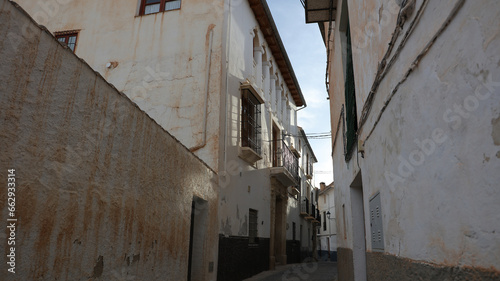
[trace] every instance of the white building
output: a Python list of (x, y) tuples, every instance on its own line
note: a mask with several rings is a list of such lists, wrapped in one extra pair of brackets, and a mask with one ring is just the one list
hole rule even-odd
[(305, 4), (308, 22), (320, 22), (328, 55), (329, 94), (331, 113), (333, 164), (335, 179), (335, 204), (337, 223), (339, 280), (498, 280), (500, 275), (500, 188), (500, 67), (500, 39), (497, 28), (500, 24), (500, 2), (491, 0), (415, 1), (381, 0), (307, 0)]
[[(40, 1), (18, 0), (20, 5), (106, 79), (131, 99), (144, 111), (218, 173), (220, 189), (219, 220), (219, 260), (215, 267), (219, 269), (218, 280), (237, 280), (287, 262), (286, 245), (287, 236), (288, 190), (290, 186), (299, 186), (301, 181), (308, 197), (309, 189), (302, 171), (311, 164), (312, 156), (301, 156), (301, 164), (291, 148), (300, 146), (296, 137), (299, 133), (297, 122), (297, 110), (307, 105), (265, 0), (213, 0), (209, 1), (167, 0), (123, 0), (119, 1), (77, 0), (68, 1), (56, 0), (46, 2)], [(303, 229), (302, 237), (310, 236), (312, 229), (301, 222)]]
[(313, 257), (315, 247), (313, 238), (317, 224), (317, 208), (315, 190), (313, 186), (313, 164), (317, 162), (316, 157), (308, 141), (304, 130), (298, 126), (298, 134), (288, 137), (292, 139), (295, 145), (291, 150), (299, 159), (299, 185), (291, 187), (289, 187), (288, 194), (287, 225), (287, 250), (288, 260), (294, 263), (303, 261), (309, 257)]
[(320, 189), (318, 199), (318, 207), (321, 217), (318, 235), (318, 244), (319, 256), (321, 260), (337, 261), (337, 240), (336, 221), (334, 189), (334, 183), (327, 185), (322, 182), (320, 185)]

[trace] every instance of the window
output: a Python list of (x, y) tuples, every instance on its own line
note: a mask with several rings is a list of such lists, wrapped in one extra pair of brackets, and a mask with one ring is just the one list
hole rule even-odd
[(258, 212), (257, 210), (249, 209), (249, 244), (254, 244), (258, 242)]
[(166, 11), (180, 9), (181, 5), (181, 0), (141, 0), (141, 5), (140, 14), (142, 15), (146, 15), (155, 13), (159, 13), (161, 11)]
[(326, 216), (326, 212), (323, 212), (323, 230), (325, 231), (327, 230), (327, 226), (326, 222), (327, 218)]
[(345, 204), (343, 204), (342, 207), (343, 219), (343, 223), (344, 237), (345, 241), (347, 239), (346, 226), (346, 221), (345, 208)]
[(257, 98), (252, 92), (249, 88), (242, 88), (241, 119), (242, 120), (241, 127), (241, 142), (243, 147), (248, 147), (260, 155), (261, 146), (260, 141), (261, 127), (260, 123), (261, 113), (260, 104), (263, 102)]
[(296, 239), (296, 224), (294, 221), (292, 224), (292, 240), (295, 241)]
[[(357, 140), (357, 117), (356, 96), (353, 63), (351, 39), (351, 35), (348, 14), (346, 11), (343, 16), (341, 26), (345, 26), (343, 28), (341, 37), (343, 49), (344, 76), (345, 78), (345, 104), (346, 112), (345, 110), (346, 125), (347, 125), (345, 133), (345, 160), (348, 161), (351, 159), (352, 152)], [(344, 1), (344, 2), (347, 10), (347, 1)]]
[(68, 48), (75, 52), (76, 45), (77, 39), (77, 32), (57, 32), (59, 33), (55, 33), (55, 36), (59, 42), (63, 43), (68, 46)]

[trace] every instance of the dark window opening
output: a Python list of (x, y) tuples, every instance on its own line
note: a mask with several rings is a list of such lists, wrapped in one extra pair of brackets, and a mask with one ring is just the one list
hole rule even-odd
[(241, 113), (242, 111), (241, 136), (242, 146), (250, 148), (260, 155), (261, 149), (260, 140), (261, 128), (260, 119), (261, 113), (259, 100), (247, 89), (242, 89), (242, 100)]
[(349, 21), (347, 17), (346, 40), (346, 51), (345, 86), (345, 103), (346, 107), (345, 114), (346, 122), (345, 153), (345, 160), (348, 161), (351, 159), (353, 149), (355, 146), (357, 139), (357, 132), (358, 128), (357, 119), (357, 113), (356, 100), (355, 85), (353, 63), (352, 52), (351, 35)]
[(327, 230), (326, 219), (327, 219), (326, 212), (323, 212), (323, 230), (325, 231)]
[(254, 244), (258, 243), (258, 212), (257, 210), (249, 209), (249, 227), (248, 225), (249, 231), (249, 244)]
[(162, 11), (166, 11), (180, 9), (181, 7), (181, 0), (142, 0), (141, 5), (140, 11), (140, 15), (146, 15), (151, 14), (158, 13)]

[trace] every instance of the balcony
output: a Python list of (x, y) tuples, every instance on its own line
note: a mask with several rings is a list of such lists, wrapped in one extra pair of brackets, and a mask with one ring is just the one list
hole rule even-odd
[(305, 217), (309, 216), (309, 200), (306, 198), (302, 198), (300, 204), (301, 209), (300, 214), (301, 216)]
[(300, 180), (298, 172), (298, 160), (283, 140), (281, 149), (277, 153), (277, 162), (274, 167), (270, 168), (271, 176), (274, 177), (286, 187), (291, 186), (295, 186), (299, 185)]
[(309, 202), (309, 199), (307, 198), (302, 198), (300, 205), (301, 208), (300, 215), (306, 219), (307, 220), (315, 220), (316, 212), (316, 208), (314, 204)]
[(310, 180), (311, 179), (313, 178), (313, 162), (312, 164), (311, 162), (307, 164), (306, 171), (306, 178)]
[(337, 6), (337, 0), (301, 0), (302, 4), (306, 11), (306, 23), (313, 23), (322, 22), (335, 21), (336, 10)]
[(318, 220), (318, 216), (320, 216), (319, 210), (318, 210), (314, 204), (313, 203), (311, 207), (312, 211), (311, 216), (313, 218), (312, 221), (314, 223), (320, 223), (320, 220)]

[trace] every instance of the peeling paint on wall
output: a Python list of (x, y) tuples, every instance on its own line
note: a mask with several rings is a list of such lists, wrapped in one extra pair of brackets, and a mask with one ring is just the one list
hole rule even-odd
[[(197, 256), (204, 265), (216, 260), (218, 239), (217, 234), (218, 181), (214, 171), (188, 150), (125, 96), (108, 83), (68, 49), (60, 45), (54, 37), (34, 24), (29, 17), (9, 1), (0, 0), (0, 34), (21, 34), (24, 43), (15, 48), (0, 48), (0, 82), (2, 86), (0, 100), (0, 146), (1, 170), (16, 168), (17, 196), (16, 214), (18, 221), (16, 248), (16, 280), (76, 280), (92, 278), (108, 280), (130, 277), (139, 280), (183, 280), (187, 274), (191, 205), (194, 194), (207, 201), (207, 224), (202, 255)], [(0, 200), (0, 212), (3, 222), (8, 217), (6, 200)], [(215, 273), (201, 272), (205, 280), (215, 279)], [(23, 34), (22, 26), (30, 26), (33, 36)], [(0, 36), (0, 47), (9, 44), (7, 36)], [(0, 180), (7, 183), (6, 174), (1, 172)], [(0, 197), (6, 198), (6, 189), (0, 189)], [(6, 255), (1, 255), (0, 262), (6, 265)]]

